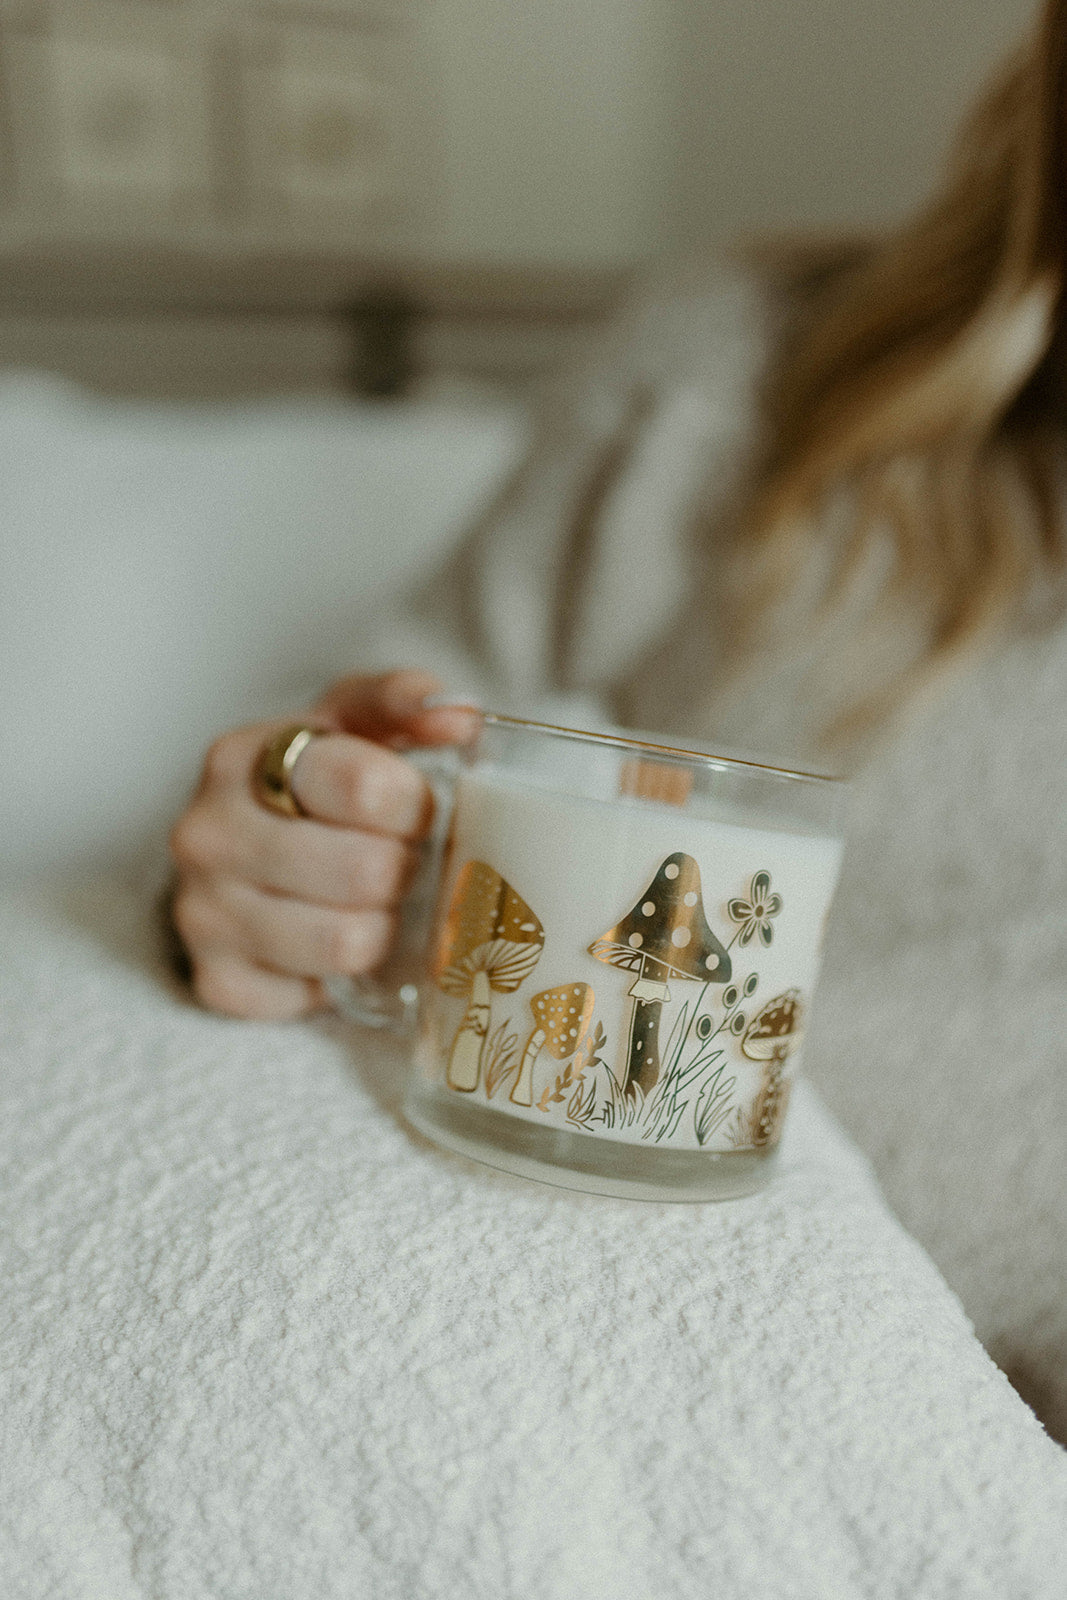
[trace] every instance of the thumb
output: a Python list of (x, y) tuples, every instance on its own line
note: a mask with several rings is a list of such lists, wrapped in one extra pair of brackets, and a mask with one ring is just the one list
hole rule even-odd
[(441, 745), (463, 742), (476, 736), (479, 713), (470, 705), (426, 704), (442, 697), (443, 685), (436, 675), (420, 669), (401, 669), (378, 675), (351, 674), (331, 686), (312, 709), (312, 715), (320, 722), (342, 732), (401, 748), (407, 745)]

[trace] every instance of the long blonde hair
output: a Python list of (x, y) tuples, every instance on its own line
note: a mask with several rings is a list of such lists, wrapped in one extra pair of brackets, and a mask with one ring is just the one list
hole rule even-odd
[(830, 601), (876, 536), (892, 547), (885, 588), (916, 602), (925, 620), (921, 646), (889, 685), (859, 696), (827, 732), (827, 744), (846, 744), (1011, 622), (1038, 580), (1061, 571), (1064, 552), (1058, 487), (1064, 431), (1053, 410), (1067, 405), (1048, 357), (1058, 339), (1067, 259), (1067, 0), (1049, 0), (1033, 40), (1010, 62), (964, 126), (941, 190), (917, 216), (882, 241), (823, 253), (790, 276), (798, 316), (769, 376), (766, 392), (767, 450), (738, 544), (740, 578), (750, 599), (740, 613), (755, 621), (733, 641), (739, 659), (825, 536), (825, 507), (836, 491), (849, 497), (848, 533), (834, 564)]

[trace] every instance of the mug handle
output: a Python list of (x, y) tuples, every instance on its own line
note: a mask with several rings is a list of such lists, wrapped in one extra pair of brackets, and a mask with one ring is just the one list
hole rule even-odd
[(454, 810), (455, 781), (461, 766), (460, 748), (455, 746), (442, 749), (415, 749), (405, 753), (428, 780), (433, 794), (434, 810), (430, 831), (420, 844), (417, 870), (400, 911), (396, 938), (383, 964), (372, 974), (330, 976), (321, 981), (332, 1006), (342, 1017), (366, 1028), (388, 1031), (402, 1038), (410, 1037), (417, 1026), (420, 984), (424, 974), (428, 942), (432, 934), (444, 855)]

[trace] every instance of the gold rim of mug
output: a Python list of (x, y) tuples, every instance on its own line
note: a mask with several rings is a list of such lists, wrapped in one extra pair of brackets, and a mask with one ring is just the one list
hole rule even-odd
[(545, 733), (568, 739), (585, 741), (640, 753), (651, 752), (658, 756), (724, 769), (739, 769), (790, 781), (846, 786), (848, 781), (844, 775), (813, 772), (785, 767), (744, 757), (724, 755), (672, 746), (622, 734), (618, 735), (573, 728), (484, 710), (481, 714), (485, 724)]

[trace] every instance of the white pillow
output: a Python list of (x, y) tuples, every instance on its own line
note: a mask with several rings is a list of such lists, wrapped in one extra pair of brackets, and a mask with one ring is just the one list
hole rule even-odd
[(354, 660), (359, 619), (438, 559), (519, 452), (525, 425), (518, 408), (486, 399), (382, 404), (294, 398), (257, 404), (181, 406), (122, 402), (89, 396), (39, 374), (9, 374), (0, 379), (0, 524), (4, 564), (0, 595), (0, 737), (8, 757), (0, 800), (0, 872), (9, 875), (48, 865), (118, 856), (171, 814), (195, 776), (198, 754), (214, 731), (287, 707)]

